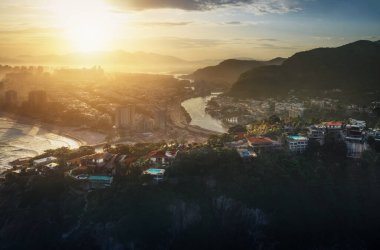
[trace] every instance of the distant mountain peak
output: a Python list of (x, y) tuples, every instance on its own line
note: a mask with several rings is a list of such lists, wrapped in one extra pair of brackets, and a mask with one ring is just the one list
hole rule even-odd
[(218, 85), (222, 85), (225, 87), (229, 87), (232, 83), (236, 81), (241, 74), (251, 69), (266, 65), (277, 65), (282, 63), (284, 59), (280, 58), (276, 58), (269, 61), (263, 61), (243, 59), (227, 59), (214, 66), (210, 66), (196, 70), (196, 71), (188, 76), (188, 78), (196, 80), (200, 80), (204, 81)]

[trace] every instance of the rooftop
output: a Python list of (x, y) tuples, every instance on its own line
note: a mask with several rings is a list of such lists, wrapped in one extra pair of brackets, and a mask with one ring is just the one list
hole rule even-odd
[(149, 157), (152, 158), (163, 158), (167, 157), (166, 154), (167, 153), (163, 150), (154, 150), (156, 151), (152, 151), (149, 153)]
[(36, 164), (40, 164), (51, 161), (55, 161), (58, 159), (55, 157), (47, 157), (45, 158), (39, 159), (32, 161)]
[(248, 137), (247, 140), (253, 145), (262, 145), (273, 144), (274, 142), (273, 140), (267, 137)]
[(343, 122), (339, 121), (330, 121), (329, 122), (325, 122), (323, 123), (327, 126), (343, 126)]

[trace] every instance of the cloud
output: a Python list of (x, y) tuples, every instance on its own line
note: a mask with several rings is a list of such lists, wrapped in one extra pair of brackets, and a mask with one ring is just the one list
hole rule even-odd
[(168, 27), (175, 26), (185, 26), (190, 24), (193, 22), (178, 22), (172, 21), (168, 21), (166, 22), (141, 22), (137, 23), (138, 25), (145, 26), (164, 26)]
[(238, 25), (243, 24), (239, 21), (229, 21), (231, 22), (227, 22), (224, 24), (231, 25)]
[(34, 34), (32, 35), (39, 34), (46, 34), (57, 33), (58, 30), (57, 29), (47, 28), (29, 28), (25, 29), (11, 29), (13, 30), (8, 29), (4, 30), (0, 30), (0, 35), (21, 35)]
[(257, 14), (276, 13), (285, 13), (298, 11), (300, 10), (298, 0), (107, 0), (111, 3), (117, 4), (129, 10), (135, 10), (158, 9), (167, 8), (187, 10), (205, 11), (222, 7), (243, 7)]
[(223, 40), (213, 39), (196, 39), (192, 38), (174, 37), (163, 37), (156, 39), (156, 41), (155, 42), (160, 44), (160, 43), (170, 47), (183, 48), (183, 49), (194, 48), (213, 48), (217, 46), (226, 44), (227, 42)]
[(261, 39), (256, 40), (258, 41), (271, 42), (275, 42), (280, 41), (278, 39), (270, 38), (265, 38)]
[(257, 44), (254, 48), (266, 49), (270, 49), (274, 50), (272, 49), (288, 50), (292, 50), (297, 49), (297, 47), (291, 46), (286, 46), (278, 44), (279, 45), (275, 44), (261, 43), (263, 44)]

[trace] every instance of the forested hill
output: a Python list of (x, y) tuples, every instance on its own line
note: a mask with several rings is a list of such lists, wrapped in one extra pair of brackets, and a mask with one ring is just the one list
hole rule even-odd
[(201, 80), (209, 82), (221, 83), (230, 84), (234, 83), (239, 77), (243, 73), (254, 68), (255, 68), (267, 65), (279, 65), (286, 59), (282, 58), (277, 58), (267, 61), (246, 60), (230, 59), (223, 61), (217, 65), (214, 66), (210, 66), (196, 70), (195, 72), (187, 76), (189, 78), (195, 80)]
[(287, 94), (291, 90), (305, 90), (314, 91), (336, 89), (340, 89), (346, 91), (361, 93), (380, 90), (380, 41), (375, 42), (362, 40), (335, 48), (319, 48), (308, 51), (297, 53), (285, 61), (283, 64), (275, 66), (266, 66), (255, 68), (242, 74), (238, 80), (232, 87), (229, 93), (234, 96), (241, 97), (263, 97), (283, 95)]

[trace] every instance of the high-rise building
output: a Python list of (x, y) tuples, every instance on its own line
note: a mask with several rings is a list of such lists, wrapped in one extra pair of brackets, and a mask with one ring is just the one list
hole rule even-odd
[(157, 129), (162, 130), (166, 130), (167, 120), (167, 114), (166, 110), (157, 110), (154, 115), (154, 127)]
[(30, 107), (43, 107), (47, 102), (47, 97), (46, 92), (41, 90), (36, 90), (38, 91), (33, 91), (29, 92), (28, 105), (29, 103)]
[(135, 120), (136, 106), (131, 104), (123, 107), (118, 107), (116, 110), (115, 119), (116, 117), (116, 126), (117, 128), (128, 129), (132, 129), (132, 131), (135, 127)]
[(0, 105), (3, 105), (4, 103), (4, 97), (5, 99), (4, 95), (4, 91), (5, 87), (3, 82), (0, 82)]
[(7, 107), (16, 107), (18, 103), (18, 101), (17, 92), (13, 90), (9, 90), (5, 92), (4, 99), (4, 106)]

